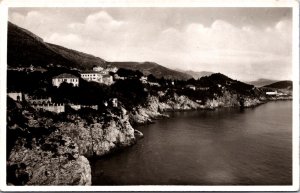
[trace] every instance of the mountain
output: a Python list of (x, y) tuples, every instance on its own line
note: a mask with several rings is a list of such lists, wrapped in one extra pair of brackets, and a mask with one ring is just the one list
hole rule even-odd
[(263, 78), (253, 81), (245, 82), (252, 85), (253, 85), (257, 87), (262, 87), (262, 86), (271, 84), (280, 81), (278, 80), (264, 79)]
[(293, 85), (292, 81), (287, 80), (285, 81), (280, 81), (267, 85), (266, 85), (262, 87), (268, 88), (283, 89), (293, 90), (292, 89)]
[(112, 62), (108, 63), (112, 66), (114, 66), (119, 68), (123, 68), (133, 70), (138, 70), (142, 72), (143, 74), (147, 75), (152, 74), (156, 77), (159, 78), (163, 77), (167, 79), (175, 79), (186, 80), (192, 78), (192, 76), (184, 73), (173, 70), (170, 69), (153, 62), (141, 62), (143, 63), (135, 62)]
[(43, 67), (45, 68), (51, 64), (55, 66), (64, 66), (70, 68), (76, 68), (79, 70), (85, 70), (90, 69), (95, 65), (104, 67), (109, 64), (112, 66), (115, 66), (119, 68), (125, 68), (133, 70), (139, 70), (147, 75), (152, 74), (157, 77), (164, 77), (168, 79), (188, 79), (193, 77), (190, 75), (167, 68), (155, 63), (149, 62), (137, 63), (139, 62), (108, 62), (101, 58), (88, 54), (74, 50), (70, 49), (57, 45), (45, 42), (41, 38), (29, 31), (20, 27), (8, 21), (8, 47), (7, 58), (9, 67), (19, 67), (30, 66), (31, 64), (36, 67)]
[(65, 48), (61, 46), (56, 45), (44, 42), (42, 38), (39, 37), (25, 29), (19, 27), (15, 25), (8, 21), (8, 51), (7, 56), (8, 62), (8, 66), (12, 67), (21, 66), (29, 66), (29, 65), (45, 67), (50, 64), (59, 65), (63, 66), (76, 68), (81, 69), (86, 69), (90, 68), (95, 65), (105, 65), (105, 61), (101, 58), (73, 50)]
[(190, 71), (181, 71), (183, 72), (190, 75), (195, 79), (198, 79), (205, 76), (209, 76), (213, 74), (213, 72), (206, 71), (202, 71), (198, 72), (189, 70)]

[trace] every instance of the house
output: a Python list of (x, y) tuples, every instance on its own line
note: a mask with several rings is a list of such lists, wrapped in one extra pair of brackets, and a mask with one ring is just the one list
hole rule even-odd
[(93, 71), (100, 72), (104, 70), (105, 69), (100, 66), (94, 66), (93, 69)]
[(25, 99), (31, 104), (52, 104), (52, 99), (51, 97), (45, 98), (38, 98), (26, 97)]
[(109, 85), (113, 84), (113, 77), (110, 75), (103, 75), (103, 82), (104, 84)]
[(155, 86), (160, 87), (160, 84), (156, 82), (149, 82), (147, 83), (151, 86)]
[(113, 107), (118, 107), (118, 99), (116, 98), (112, 98), (111, 100), (110, 98), (111, 104)]
[(118, 70), (118, 68), (116, 67), (109, 67), (105, 69), (109, 72), (111, 72), (116, 73)]
[(274, 91), (270, 92), (266, 92), (266, 95), (271, 96), (277, 96), (278, 92), (277, 94), (277, 91)]
[(203, 91), (209, 90), (209, 87), (199, 87), (196, 89)]
[(62, 73), (64, 74), (61, 74), (52, 78), (52, 82), (53, 86), (59, 87), (61, 83), (65, 82), (71, 84), (75, 87), (79, 86), (79, 78), (71, 74), (66, 73)]
[(22, 93), (20, 92), (11, 92), (7, 93), (8, 96), (14, 100), (19, 102), (22, 101)]
[(185, 87), (193, 90), (196, 90), (196, 87), (193, 85), (188, 85)]
[(141, 76), (140, 81), (144, 84), (146, 84), (148, 79), (146, 76)]
[(30, 71), (34, 71), (35, 69), (33, 65), (31, 64), (29, 68)]
[(103, 75), (98, 71), (88, 71), (84, 72), (81, 72), (80, 74), (82, 79), (86, 80), (87, 81), (92, 81), (100, 83), (104, 82), (103, 81)]
[(114, 74), (114, 79), (117, 80), (124, 80), (125, 78), (126, 77), (121, 77), (117, 75), (119, 74)]
[(60, 104), (52, 103), (50, 104), (33, 104), (32, 107), (38, 110), (38, 109), (42, 109), (48, 111), (55, 112), (53, 113), (58, 113), (65, 112), (65, 104)]

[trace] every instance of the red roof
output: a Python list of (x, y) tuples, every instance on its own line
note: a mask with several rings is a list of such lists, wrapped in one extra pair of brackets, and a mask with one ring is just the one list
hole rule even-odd
[(62, 73), (64, 74), (61, 74), (57, 76), (53, 77), (53, 79), (58, 78), (79, 78), (74, 75), (66, 73)]

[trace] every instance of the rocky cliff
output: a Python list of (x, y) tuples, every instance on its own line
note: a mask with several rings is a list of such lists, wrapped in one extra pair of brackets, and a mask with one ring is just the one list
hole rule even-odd
[(44, 143), (40, 145), (33, 141), (31, 148), (26, 147), (21, 142), (13, 148), (9, 156), (7, 164), (8, 164), (8, 182), (9, 182), (15, 185), (91, 185), (91, 168), (87, 159), (79, 154), (77, 144), (72, 142), (71, 138), (59, 134), (59, 132), (55, 132), (46, 138)]
[[(162, 102), (159, 97), (153, 96), (148, 97), (146, 105), (137, 107), (132, 110), (129, 115), (130, 121), (133, 125), (137, 125), (151, 123), (156, 119), (167, 117), (169, 116), (163, 113), (169, 111), (183, 111), (187, 110), (208, 109), (212, 109), (226, 107), (240, 107), (240, 99), (237, 94), (233, 94), (227, 91), (225, 91), (222, 96), (216, 97), (214, 99), (210, 99), (206, 100), (204, 104), (200, 104), (194, 101), (183, 95), (180, 96), (175, 93), (166, 100)], [(260, 99), (251, 97), (243, 97), (243, 104), (245, 108), (254, 107), (261, 104), (265, 102), (265, 98)]]
[(148, 98), (145, 106), (139, 106), (133, 109), (130, 114), (130, 120), (133, 125), (149, 123), (152, 123), (155, 119), (168, 117), (169, 116), (163, 113), (164, 112), (169, 111), (190, 110), (194, 110), (200, 108), (199, 104), (189, 99), (188, 97), (184, 96), (179, 96), (176, 94), (174, 94), (173, 97), (169, 98), (167, 101), (161, 102), (158, 97), (152, 96)]
[(8, 138), (10, 138), (7, 159), (7, 166), (8, 172), (7, 183), (13, 185), (91, 185), (91, 169), (88, 161), (86, 157), (93, 156), (100, 156), (111, 152), (117, 149), (129, 146), (135, 143), (135, 138), (134, 131), (129, 122), (129, 118), (125, 109), (119, 109), (114, 112), (109, 112), (105, 115), (92, 117), (88, 119), (83, 118), (77, 114), (57, 115), (47, 112), (37, 112), (27, 106), (9, 101), (8, 110)]
[(109, 153), (115, 150), (134, 144), (136, 140), (134, 134), (134, 130), (129, 121), (129, 117), (126, 110), (122, 108), (120, 114), (116, 115), (112, 113), (105, 115), (106, 119), (105, 120), (98, 117), (93, 117), (91, 123), (83, 119), (78, 116), (73, 115), (68, 118), (67, 121), (61, 122), (56, 125), (60, 130), (63, 134), (70, 136), (79, 147), (79, 153), (88, 157), (93, 156), (101, 156)]

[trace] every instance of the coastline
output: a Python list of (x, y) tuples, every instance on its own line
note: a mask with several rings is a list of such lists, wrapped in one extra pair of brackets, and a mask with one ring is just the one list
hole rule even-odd
[[(220, 98), (207, 101), (206, 105), (201, 105), (189, 99), (188, 97), (175, 95), (173, 99), (163, 102), (159, 101), (159, 98), (153, 96), (149, 97), (145, 106), (139, 106), (129, 112), (122, 108), (109, 113), (105, 121), (98, 117), (94, 117), (89, 121), (77, 116), (70, 116), (64, 121), (56, 121), (52, 120), (45, 122), (46, 117), (31, 112), (27, 112), (27, 116), (31, 124), (30, 127), (37, 128), (43, 126), (48, 127), (52, 122), (58, 129), (58, 133), (50, 134), (46, 139), (45, 144), (52, 144), (50, 136), (57, 135), (61, 135), (65, 144), (58, 144), (59, 154), (60, 158), (57, 162), (53, 154), (45, 154), (48, 150), (39, 149), (35, 145), (31, 151), (23, 145), (15, 146), (10, 156), (8, 163), (9, 166), (17, 167), (20, 176), (28, 176), (28, 181), (23, 179), (22, 183), (27, 184), (67, 184), (92, 185), (92, 175), (90, 161), (119, 152), (123, 149), (132, 146), (143, 136), (142, 132), (135, 129), (138, 125), (155, 124), (155, 120), (169, 118), (168, 112), (184, 111), (213, 110), (219, 108), (241, 108), (238, 104), (238, 100), (225, 101), (224, 98)], [(283, 100), (291, 100), (291, 98), (284, 98), (267, 100), (251, 99), (249, 98), (245, 100), (244, 108), (253, 108), (270, 101)], [(60, 171), (56, 169), (55, 165), (61, 165), (61, 159), (65, 160), (64, 172), (71, 176), (76, 176), (78, 177), (66, 179), (59, 177)], [(40, 160), (42, 164), (36, 165), (31, 165), (29, 156), (23, 156), (22, 152), (31, 152), (31, 157), (37, 160)], [(74, 150), (68, 147), (71, 143), (75, 146)], [(51, 164), (46, 167), (44, 166), (48, 159)], [(25, 163), (26, 167), (24, 169), (21, 163)], [(77, 170), (71, 169), (76, 166)], [(72, 167), (66, 166), (72, 164)], [(44, 159), (43, 155), (47, 155)]]

